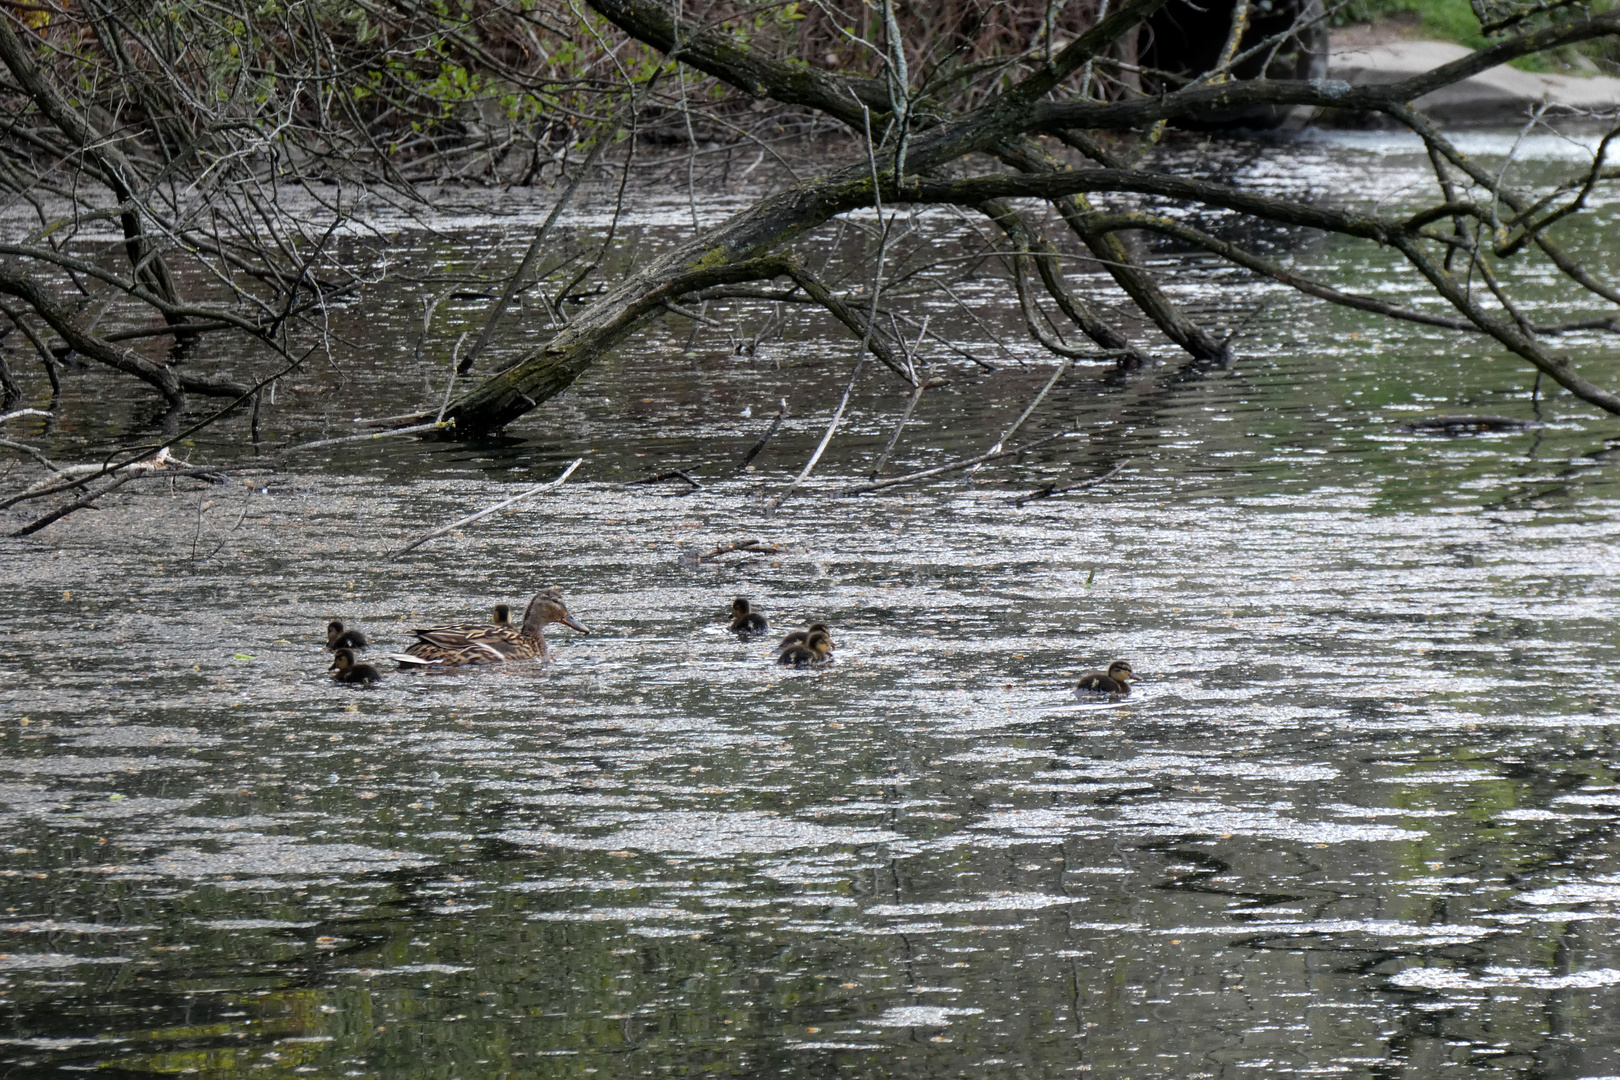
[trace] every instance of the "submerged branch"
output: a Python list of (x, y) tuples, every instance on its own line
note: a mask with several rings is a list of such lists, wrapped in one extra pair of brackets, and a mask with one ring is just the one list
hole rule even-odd
[(1015, 448), (993, 452), (892, 478), (851, 487), (837, 493), (842, 496), (854, 496), (925, 479), (978, 465), (990, 461), (1019, 455), (1057, 440), (1078, 433), (1066, 431), (1029, 442)]
[(551, 481), (538, 485), (483, 510), (467, 516), (415, 539), (397, 551), (390, 554), (389, 559), (396, 559), (430, 540), (488, 516), (534, 495), (561, 487), (582, 462), (584, 458), (575, 458), (558, 477)]

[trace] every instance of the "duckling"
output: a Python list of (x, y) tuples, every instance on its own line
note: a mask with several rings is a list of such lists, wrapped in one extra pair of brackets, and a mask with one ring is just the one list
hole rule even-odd
[(778, 646), (779, 650), (784, 649), (796, 644), (804, 644), (811, 633), (820, 632), (828, 635), (830, 645), (830, 632), (826, 624), (819, 622), (813, 622), (806, 629), (792, 632), (786, 635)]
[(352, 649), (366, 649), (369, 642), (359, 630), (346, 630), (342, 621), (332, 620), (328, 625), (328, 636), (325, 648), (329, 651), (334, 651), (341, 648)]
[(502, 603), (494, 605), (493, 614), (493, 625), (502, 626), (510, 626), (511, 624), (509, 605)]
[(591, 631), (572, 618), (558, 593), (552, 589), (537, 594), (528, 605), (520, 627), (494, 624), (455, 624), (417, 629), (411, 632), (419, 639), (403, 653), (390, 655), (402, 668), (434, 666), (450, 667), (496, 663), (511, 659), (545, 658), (549, 650), (541, 630), (551, 623), (561, 623), (587, 635)]
[(1130, 681), (1135, 679), (1130, 663), (1123, 660), (1115, 660), (1109, 667), (1106, 673), (1098, 671), (1087, 672), (1081, 675), (1076, 686), (1076, 692), (1080, 694), (1107, 694), (1120, 697), (1128, 696), (1131, 692)]
[(768, 622), (764, 615), (751, 609), (750, 603), (747, 599), (738, 597), (732, 601), (732, 618), (729, 628), (731, 632), (745, 636), (752, 636), (765, 632), (768, 628)]
[(368, 685), (381, 681), (381, 676), (377, 669), (368, 664), (356, 663), (353, 651), (347, 647), (335, 649), (332, 665), (327, 670), (336, 672), (332, 677), (335, 681), (349, 684)]
[(799, 667), (830, 662), (832, 647), (830, 639), (826, 632), (818, 630), (810, 633), (802, 644), (792, 644), (780, 653), (777, 663), (781, 665)]

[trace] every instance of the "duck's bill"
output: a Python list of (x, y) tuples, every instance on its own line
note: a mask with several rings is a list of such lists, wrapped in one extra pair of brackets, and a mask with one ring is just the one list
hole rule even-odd
[(575, 620), (570, 616), (565, 616), (559, 621), (564, 625), (569, 627), (579, 632), (587, 635), (591, 633), (589, 629)]

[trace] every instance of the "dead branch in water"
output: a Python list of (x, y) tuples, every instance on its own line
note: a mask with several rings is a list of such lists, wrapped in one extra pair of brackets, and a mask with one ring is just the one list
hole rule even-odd
[(450, 524), (421, 536), (389, 556), (392, 561), (430, 540), (488, 516), (534, 495), (561, 487), (584, 459), (576, 457), (555, 480), (536, 486), (486, 509), (460, 519)]
[(433, 422), (378, 432), (318, 440), (285, 448), (281, 453), (289, 453), (332, 445), (373, 440), (440, 430), (453, 426), (454, 421), (436, 421)]
[(788, 405), (785, 398), (781, 400), (779, 409), (766, 431), (737, 464), (732, 471), (736, 473), (744, 471), (763, 450), (777, 431), (788, 413)]
[(1120, 473), (1126, 466), (1122, 463), (1111, 468), (1098, 476), (1063, 487), (1049, 485), (1030, 493), (1007, 500), (1012, 506), (1020, 507), (1029, 502), (1050, 498), (1067, 493), (1091, 488), (1102, 484)]
[(706, 554), (696, 557), (695, 562), (699, 564), (715, 560), (732, 553), (761, 554), (777, 554), (783, 549), (777, 544), (752, 538), (745, 538), (726, 544), (718, 545)]
[[(127, 471), (99, 489), (88, 493), (78, 500), (43, 516), (10, 534), (14, 538), (27, 536), (39, 531), (79, 510), (88, 508), (104, 496), (132, 481), (153, 478), (167, 479), (185, 477), (204, 479), (214, 483), (225, 483), (225, 473), (217, 468), (167, 468), (159, 470)], [(94, 478), (86, 476), (86, 482)]]
[(886, 480), (850, 487), (837, 493), (841, 496), (854, 496), (933, 477), (961, 469), (970, 468), (985, 462), (1018, 455), (1076, 433), (1072, 432), (1061, 432), (1014, 448), (980, 455)]
[(686, 471), (679, 469), (671, 469), (646, 478), (630, 481), (620, 485), (627, 488), (654, 484), (676, 479), (683, 481), (689, 486), (688, 491), (677, 493), (683, 495), (704, 489), (703, 485), (691, 477)]

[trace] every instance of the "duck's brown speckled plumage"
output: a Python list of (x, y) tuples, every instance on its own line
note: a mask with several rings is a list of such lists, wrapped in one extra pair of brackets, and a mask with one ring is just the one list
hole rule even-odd
[(804, 643), (795, 643), (782, 650), (776, 662), (781, 665), (799, 667), (826, 663), (830, 661), (832, 648), (830, 637), (822, 630), (809, 633)]
[(548, 650), (542, 631), (547, 624), (560, 623), (583, 633), (591, 632), (571, 617), (558, 592), (542, 591), (528, 605), (521, 626), (497, 624), (452, 624), (412, 630), (417, 639), (404, 653), (393, 656), (403, 667), (420, 666), (452, 667), (498, 663), (508, 660), (545, 658)]
[(353, 652), (350, 648), (344, 647), (335, 650), (332, 663), (328, 670), (334, 672), (332, 680), (346, 684), (367, 685), (381, 681), (381, 674), (370, 664), (357, 663)]
[(765, 632), (768, 628), (768, 621), (762, 613), (752, 610), (750, 601), (739, 597), (732, 601), (732, 618), (729, 628), (731, 632), (744, 636), (752, 636)]
[(778, 646), (779, 650), (784, 650), (795, 644), (804, 644), (811, 633), (820, 632), (828, 635), (830, 644), (830, 631), (826, 624), (819, 622), (813, 622), (804, 630), (792, 631), (784, 637)]
[(1135, 678), (1130, 663), (1123, 660), (1117, 660), (1111, 664), (1106, 672), (1094, 671), (1085, 673), (1081, 675), (1076, 686), (1076, 692), (1082, 694), (1106, 694), (1122, 697), (1127, 696), (1131, 693), (1130, 681)]
[(367, 640), (359, 630), (345, 628), (344, 624), (339, 620), (332, 620), (328, 625), (328, 635), (326, 645), (327, 651), (334, 651), (341, 648), (354, 649), (365, 649), (368, 645)]

